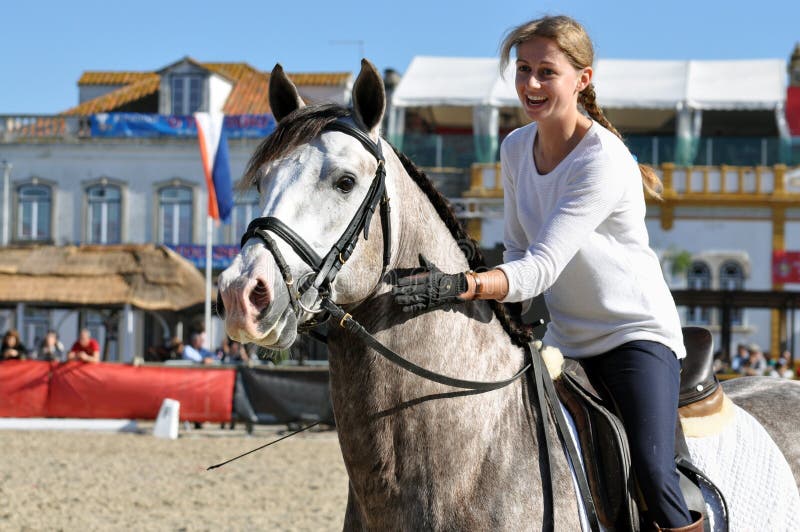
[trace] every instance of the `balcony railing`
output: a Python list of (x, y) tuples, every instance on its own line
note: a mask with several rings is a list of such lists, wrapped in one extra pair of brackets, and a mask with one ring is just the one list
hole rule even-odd
[[(35, 140), (62, 139), (88, 139), (97, 137), (190, 136), (194, 134), (193, 118), (140, 114), (112, 114), (83, 116), (41, 115), (0, 115), (0, 142), (5, 143)], [(800, 136), (788, 142), (777, 137), (703, 137), (689, 142), (679, 150), (676, 136), (657, 136), (625, 135), (625, 142), (639, 162), (658, 166), (663, 163), (676, 162), (678, 152), (688, 153), (692, 165), (770, 166), (775, 164), (800, 165)], [(403, 152), (419, 166), (428, 167), (468, 168), (478, 160), (475, 137), (470, 134), (405, 133), (400, 143)], [(226, 129), (229, 138), (244, 137), (264, 137), (274, 127), (271, 115), (242, 115), (226, 117)], [(494, 160), (499, 160), (499, 151)]]
[(6, 143), (34, 139), (64, 139), (86, 137), (90, 135), (89, 121), (87, 117), (74, 116), (44, 115), (26, 114), (28, 115), (0, 115), (0, 142)]
[[(724, 198), (757, 201), (767, 196), (780, 200), (800, 201), (800, 176), (796, 176), (800, 169), (791, 170), (786, 165), (762, 166), (734, 166), (730, 165), (710, 166), (679, 166), (672, 163), (664, 163), (655, 167), (663, 182), (665, 199), (672, 198), (688, 199), (700, 196), (712, 196), (716, 199)], [(464, 193), (464, 197), (475, 198), (503, 198), (503, 192), (500, 163), (491, 164), (474, 164), (471, 171), (470, 186)]]

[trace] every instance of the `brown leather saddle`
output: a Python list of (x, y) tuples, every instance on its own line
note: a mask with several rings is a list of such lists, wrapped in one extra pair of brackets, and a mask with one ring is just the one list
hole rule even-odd
[[(637, 494), (625, 430), (610, 401), (603, 397), (590, 383), (578, 362), (566, 358), (561, 377), (554, 382), (560, 399), (575, 421), (581, 452), (598, 518), (606, 530), (640, 530), (640, 519)], [(682, 415), (705, 415), (720, 408), (724, 395), (713, 370), (713, 340), (709, 331), (698, 327), (684, 327), (683, 332), (687, 355), (682, 364), (679, 406)], [(681, 486), (689, 508), (705, 515), (705, 503), (699, 486), (702, 482), (718, 493), (709, 480), (691, 464), (679, 421), (676, 430), (676, 464), (681, 475)]]

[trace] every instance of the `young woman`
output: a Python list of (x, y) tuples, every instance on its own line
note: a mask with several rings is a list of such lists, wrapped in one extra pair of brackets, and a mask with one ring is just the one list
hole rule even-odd
[(645, 193), (657, 196), (661, 183), (651, 168), (639, 166), (596, 103), (592, 80), (593, 46), (584, 28), (570, 17), (556, 16), (530, 21), (510, 31), (502, 46), (502, 67), (508, 63), (513, 49), (516, 53), (516, 89), (524, 110), (533, 123), (510, 133), (501, 146), (501, 162), (505, 195), (504, 264), (488, 272), (445, 274), (421, 257), (426, 273), (400, 279), (394, 288), (395, 300), (409, 312), (476, 298), (518, 303), (543, 293), (551, 318), (543, 341), (580, 360), (591, 380), (601, 386), (616, 404), (628, 432), (634, 470), (647, 505), (649, 517), (662, 529), (702, 530), (702, 517), (691, 516), (680, 490), (674, 462), (674, 444), (680, 372), (679, 358), (686, 357), (678, 314), (655, 253), (650, 249), (645, 222)]

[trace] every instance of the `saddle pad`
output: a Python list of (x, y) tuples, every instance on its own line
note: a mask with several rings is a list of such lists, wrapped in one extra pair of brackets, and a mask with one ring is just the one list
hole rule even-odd
[[(751, 415), (736, 405), (732, 405), (734, 421), (716, 434), (699, 438), (687, 437), (686, 441), (693, 464), (704, 473), (720, 490), (726, 498), (729, 514), (730, 531), (800, 531), (800, 497), (790, 466), (768, 433)], [(710, 507), (710, 515), (714, 513)]]

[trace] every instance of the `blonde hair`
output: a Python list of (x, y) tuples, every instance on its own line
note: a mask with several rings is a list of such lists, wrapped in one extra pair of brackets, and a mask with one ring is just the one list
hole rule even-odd
[[(563, 16), (549, 16), (529, 21), (511, 29), (503, 40), (500, 53), (502, 73), (509, 63), (512, 49), (534, 37), (541, 37), (553, 40), (574, 68), (579, 70), (592, 66), (594, 59), (594, 51), (592, 43), (584, 27), (574, 19)], [(606, 117), (597, 103), (594, 85), (590, 83), (579, 94), (578, 101), (589, 116), (622, 140), (621, 135)], [(661, 200), (663, 185), (653, 168), (647, 165), (638, 164), (644, 188), (647, 195)]]

